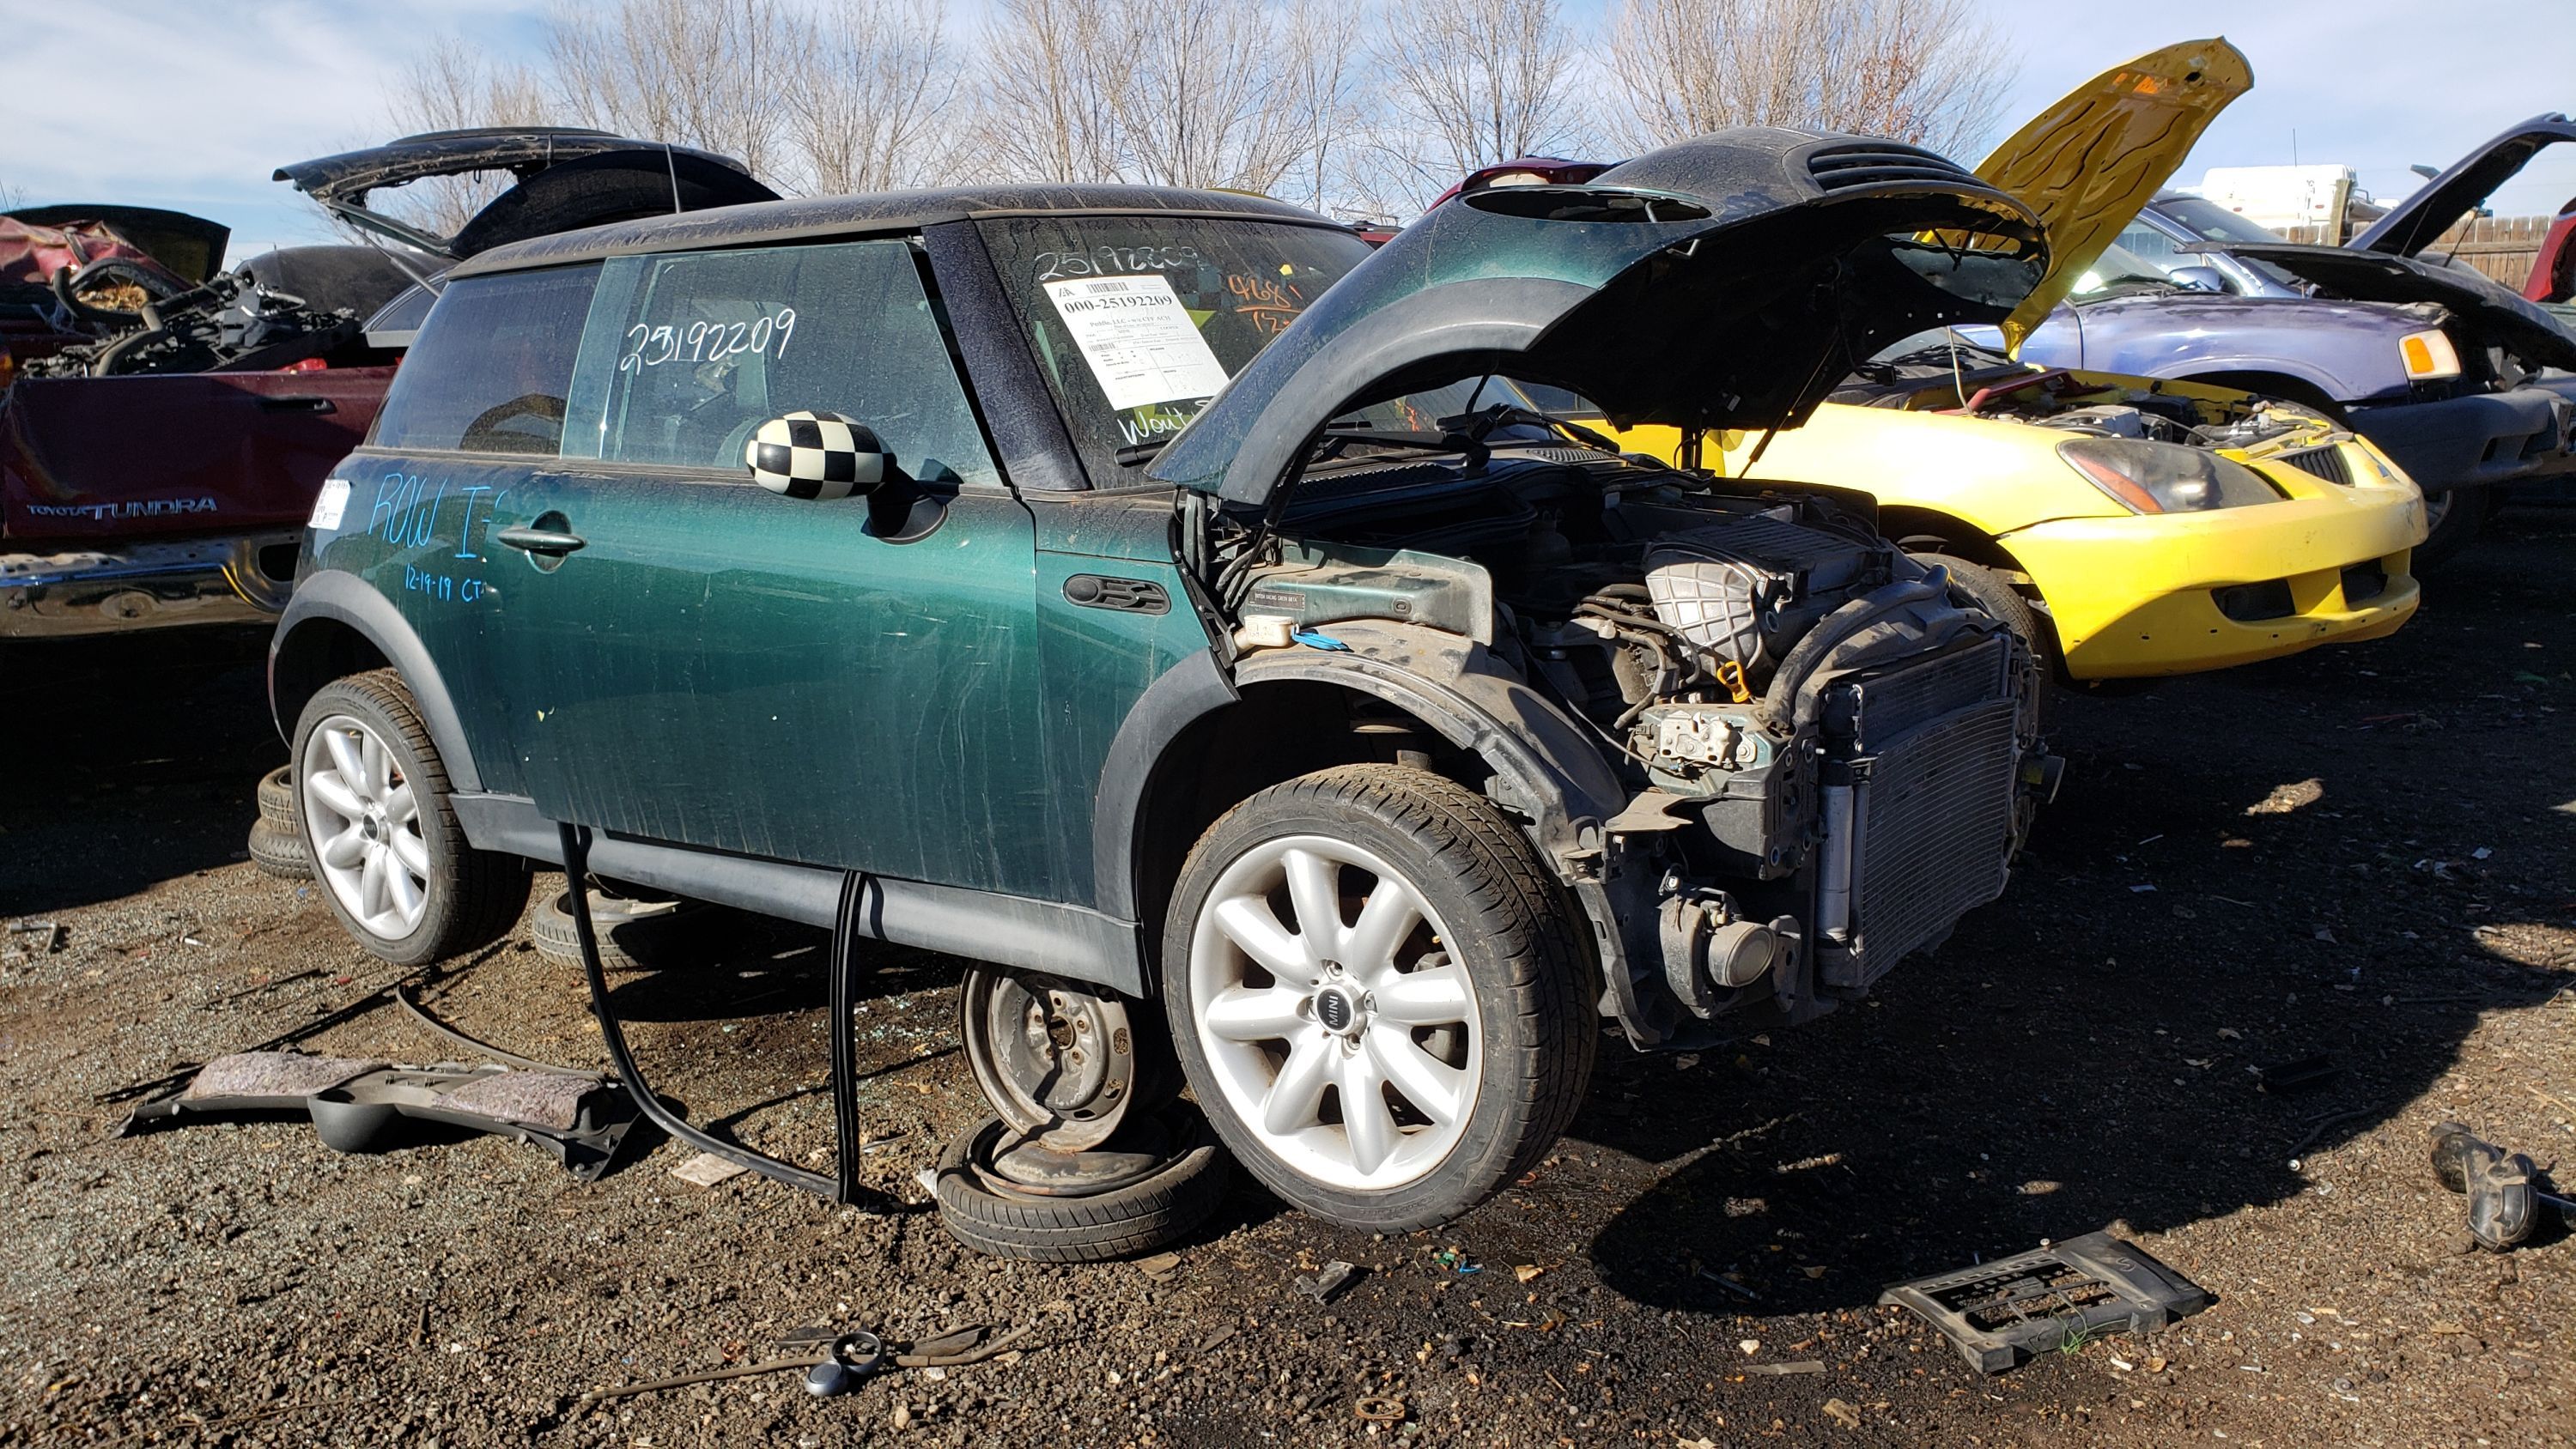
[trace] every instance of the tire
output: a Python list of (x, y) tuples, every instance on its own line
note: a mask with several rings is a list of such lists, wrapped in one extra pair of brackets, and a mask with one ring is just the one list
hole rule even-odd
[(1040, 1262), (1096, 1262), (1138, 1255), (1176, 1241), (1208, 1218), (1221, 1201), (1228, 1181), (1223, 1155), (1201, 1128), (1193, 1128), (1170, 1163), (1144, 1179), (1112, 1191), (1084, 1197), (1048, 1197), (997, 1192), (976, 1170), (989, 1157), (1006, 1128), (994, 1117), (949, 1142), (934, 1173), (934, 1191), (943, 1227), (962, 1244), (990, 1256)]
[[(300, 715), (294, 738), (295, 808), (321, 895), (363, 950), (394, 965), (415, 965), (468, 952), (501, 937), (524, 910), (531, 880), (526, 863), (517, 858), (470, 847), (455, 816), (447, 774), (397, 672), (385, 669), (336, 680), (316, 693)], [(333, 860), (334, 849), (346, 849), (348, 864)], [(355, 785), (342, 777), (352, 767), (361, 778)]]
[(1985, 566), (1951, 555), (1934, 552), (1917, 552), (1909, 555), (1920, 563), (1947, 568), (1953, 588), (2018, 635), (2040, 660), (2052, 663), (2049, 637), (2027, 599), (1999, 574)]
[(2016, 634), (2039, 662), (2042, 669), (2038, 715), (2045, 723), (2061, 672), (2052, 634), (2025, 597), (2014, 586), (1991, 568), (1951, 555), (1935, 552), (1914, 552), (1909, 556), (1926, 565), (1938, 565), (1948, 570), (1953, 589)]
[(253, 864), (261, 873), (283, 880), (310, 880), (313, 875), (312, 864), (301, 835), (290, 826), (282, 826), (266, 817), (253, 823), (248, 836), (248, 852)]
[[(590, 893), (590, 908), (603, 968), (637, 970), (675, 964), (692, 964), (687, 958), (701, 948), (708, 928), (718, 916), (715, 908), (702, 902), (641, 899), (594, 888)], [(531, 916), (530, 943), (547, 958), (579, 964), (582, 958), (570, 906), (570, 891), (552, 894)]]
[[(1579, 1107), (1597, 1047), (1595, 972), (1574, 903), (1508, 819), (1486, 798), (1431, 772), (1374, 764), (1331, 768), (1263, 790), (1216, 820), (1193, 849), (1175, 890), (1165, 931), (1162, 990), (1178, 1056), (1198, 1102), (1229, 1151), (1280, 1198), (1312, 1215), (1355, 1229), (1391, 1232), (1435, 1225), (1464, 1214), (1535, 1164)], [(1355, 955), (1346, 968), (1279, 922), (1291, 873), (1332, 895), (1342, 920), (1333, 951)], [(1387, 943), (1352, 940), (1349, 871), (1362, 871), (1371, 908), (1395, 886)], [(1355, 1136), (1341, 1106), (1346, 1081), (1374, 1100), (1376, 1131)], [(1282, 968), (1268, 971), (1233, 932), (1246, 929)], [(1289, 970), (1317, 973), (1298, 984)]]
[(294, 800), (291, 765), (282, 765), (261, 778), (257, 790), (257, 802), (260, 819), (281, 827), (290, 834), (300, 834)]
[(2492, 513), (2494, 501), (2489, 484), (2454, 488), (2427, 495), (2428, 538), (2412, 552), (2410, 571), (2417, 576), (2444, 566), (2464, 551), (2483, 529)]

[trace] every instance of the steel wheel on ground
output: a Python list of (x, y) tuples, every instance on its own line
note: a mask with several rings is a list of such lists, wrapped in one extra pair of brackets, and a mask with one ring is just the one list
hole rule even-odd
[(474, 948), (498, 937), (524, 906), (529, 878), (524, 863), (468, 846), (453, 812), (445, 771), (398, 675), (385, 670), (338, 680), (314, 694), (298, 724), (294, 748), (295, 803), (307, 852), (325, 901), (363, 948), (389, 963), (416, 964)]
[(1323, 1218), (1376, 1231), (1430, 1225), (1462, 1214), (1525, 1169), (1555, 1138), (1578, 1105), (1597, 1039), (1589, 961), (1568, 896), (1492, 802), (1436, 774), (1373, 764), (1330, 769), (1265, 790), (1221, 818), (1197, 844), (1175, 893), (1162, 964), (1166, 1003), (1180, 1057), (1198, 1100), (1233, 1153), (1282, 1198)]
[(1100, 989), (1046, 975), (979, 966), (968, 968), (960, 987), (961, 1038), (978, 1087), (1005, 1125), (1062, 1152), (1080, 1151), (1108, 1140), (1132, 1114), (1152, 1111), (1170, 1099), (1179, 1086), (1168, 1039), (1154, 1010)]

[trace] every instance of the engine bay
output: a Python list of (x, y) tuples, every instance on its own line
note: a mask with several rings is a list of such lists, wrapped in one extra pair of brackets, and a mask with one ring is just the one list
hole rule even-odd
[(1350, 618), (1387, 616), (1475, 637), (1636, 761), (1688, 778), (1769, 757), (1755, 713), (1782, 660), (1827, 613), (1919, 569), (1874, 531), (1868, 506), (1821, 491), (1731, 484), (1627, 457), (1570, 447), (1530, 446), (1479, 459), (1366, 462), (1319, 470), (1301, 483), (1276, 562), (1251, 573), (1238, 598), (1244, 618), (1284, 617), (1307, 629)]

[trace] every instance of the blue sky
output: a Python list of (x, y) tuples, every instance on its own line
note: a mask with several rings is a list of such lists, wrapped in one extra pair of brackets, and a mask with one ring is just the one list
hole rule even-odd
[[(0, 61), (0, 184), (31, 202), (95, 200), (166, 206), (212, 216), (235, 227), (234, 255), (326, 236), (312, 208), (268, 175), (275, 166), (388, 137), (388, 101), (406, 51), (439, 32), (460, 32), (502, 57), (531, 55), (542, 33), (543, 0), (120, 0), (115, 39), (102, 42), (95, 6), (16, 6)], [(2177, 180), (2191, 184), (2205, 166), (2290, 162), (2340, 162), (2360, 169), (2362, 185), (2384, 200), (2411, 190), (2410, 162), (2444, 165), (2507, 124), (2542, 110), (2576, 110), (2576, 68), (2565, 32), (2529, 0), (2274, 0), (2047, 8), (2015, 0), (1976, 0), (2020, 65), (1999, 135), (2083, 78), (2158, 44), (2224, 33), (2251, 57), (2258, 85), (2215, 124)], [(2507, 215), (2550, 211), (2576, 194), (2576, 145), (2545, 153), (2496, 203)], [(1596, 16), (1617, 0), (1569, 0), (1578, 16)]]

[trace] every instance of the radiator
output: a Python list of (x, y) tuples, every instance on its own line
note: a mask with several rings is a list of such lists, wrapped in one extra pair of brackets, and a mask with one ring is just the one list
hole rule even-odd
[(1842, 948), (1820, 952), (1822, 984), (1847, 991), (1865, 987), (1911, 952), (1940, 938), (1963, 913), (2000, 897), (2007, 881), (2019, 761), (2018, 712), (2011, 648), (2000, 638), (1976, 647), (1876, 677), (1855, 686), (1850, 931)]

